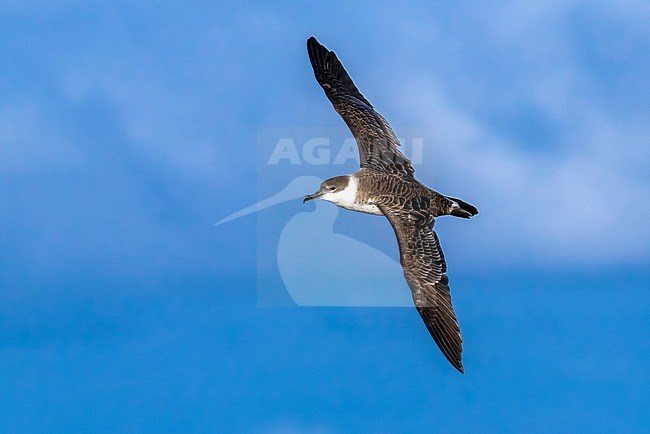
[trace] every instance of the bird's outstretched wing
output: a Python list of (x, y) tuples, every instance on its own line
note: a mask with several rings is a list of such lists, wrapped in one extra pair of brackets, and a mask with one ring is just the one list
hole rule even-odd
[(374, 109), (368, 100), (360, 93), (334, 52), (330, 51), (318, 42), (314, 37), (310, 37), (307, 42), (307, 47), (310, 60), (316, 78), (336, 110), (349, 127), (357, 143), (359, 150), (361, 167), (406, 177), (412, 177), (414, 172), (411, 162), (398, 150), (400, 143), (386, 120), (378, 113)]
[(448, 282), (445, 259), (436, 233), (432, 230), (433, 218), (429, 216), (395, 209), (385, 205), (378, 206), (388, 219), (394, 229), (398, 242), (400, 254), (400, 261), (408, 284), (412, 292), (414, 303), (432, 337), (448, 361), (460, 372), (464, 372), (461, 355), (462, 351), (462, 340), (458, 323), (453, 309)]

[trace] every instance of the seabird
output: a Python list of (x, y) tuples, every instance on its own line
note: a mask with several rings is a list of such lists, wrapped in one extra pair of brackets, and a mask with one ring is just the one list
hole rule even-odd
[(435, 217), (449, 215), (468, 219), (479, 212), (475, 207), (459, 199), (448, 197), (430, 189), (415, 179), (411, 162), (399, 150), (400, 143), (387, 121), (374, 109), (372, 105), (359, 91), (335, 54), (322, 45), (312, 35), (307, 42), (308, 54), (316, 79), (335, 109), (349, 127), (357, 143), (360, 156), (360, 170), (353, 174), (333, 177), (322, 182), (318, 191), (303, 197), (303, 203), (318, 198), (349, 210), (384, 216), (389, 220), (397, 239), (404, 276), (412, 293), (413, 301), (429, 332), (448, 361), (460, 372), (464, 372), (461, 356), (462, 350), (462, 340), (457, 319), (452, 306), (445, 261), (437, 235), (433, 230)]

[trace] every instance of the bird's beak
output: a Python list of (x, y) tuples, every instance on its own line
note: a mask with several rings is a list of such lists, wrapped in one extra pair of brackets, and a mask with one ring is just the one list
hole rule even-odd
[(302, 203), (321, 197), (324, 194), (320, 191), (319, 191), (312, 194), (304, 196), (302, 199)]

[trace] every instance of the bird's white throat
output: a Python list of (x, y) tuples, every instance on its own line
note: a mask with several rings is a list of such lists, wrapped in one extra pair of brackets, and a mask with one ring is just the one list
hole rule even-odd
[(354, 176), (349, 176), (348, 180), (348, 184), (345, 188), (341, 190), (336, 192), (326, 193), (322, 196), (322, 199), (328, 201), (344, 208), (348, 208), (356, 204), (356, 198), (358, 186), (357, 182)]
[(330, 193), (325, 193), (321, 198), (343, 208), (351, 210), (370, 214), (383, 215), (377, 206), (371, 203), (363, 203), (357, 200), (358, 182), (356, 178), (352, 174), (348, 179), (348, 185), (342, 190)]

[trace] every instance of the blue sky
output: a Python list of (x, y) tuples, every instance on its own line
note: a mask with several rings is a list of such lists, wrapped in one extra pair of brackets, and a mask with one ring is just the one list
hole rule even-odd
[[(373, 431), (442, 432), (645, 432), (650, 424), (647, 364), (650, 356), (648, 298), (650, 161), (648, 23), (650, 8), (646, 2), (515, 2), (393, 3), (346, 2), (326, 4), (193, 2), (70, 2), (10, 1), (0, 5), (0, 221), (0, 432), (160, 431), (319, 432)], [(295, 201), (216, 227), (214, 222), (263, 198), (258, 182), (259, 133), (270, 129), (339, 128), (344, 126), (314, 81), (304, 44), (311, 34), (337, 53), (362, 91), (397, 131), (420, 131), (429, 145), (416, 175), (430, 186), (476, 204), (482, 213), (470, 222), (445, 219), (436, 224), (448, 262), (454, 301), (465, 340), (465, 375), (459, 375), (444, 361), (412, 308), (258, 307), (259, 284), (277, 279), (273, 258), (259, 256), (258, 221), (286, 218), (306, 209)], [(395, 256), (394, 236), (380, 219), (341, 211), (333, 228)], [(287, 185), (280, 175), (263, 186), (277, 192)], [(338, 176), (342, 167), (319, 168), (316, 176)]]

